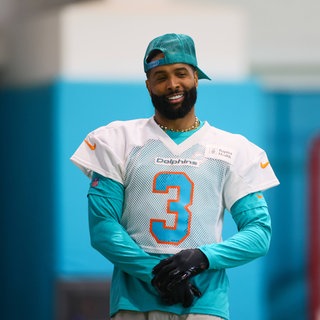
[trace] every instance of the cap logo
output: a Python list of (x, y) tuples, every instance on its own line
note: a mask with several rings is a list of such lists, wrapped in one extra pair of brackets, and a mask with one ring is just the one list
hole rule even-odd
[(148, 70), (149, 70), (158, 66), (162, 64), (160, 63), (164, 60), (162, 59), (158, 59), (160, 60), (151, 61), (151, 62), (147, 64), (148, 68)]

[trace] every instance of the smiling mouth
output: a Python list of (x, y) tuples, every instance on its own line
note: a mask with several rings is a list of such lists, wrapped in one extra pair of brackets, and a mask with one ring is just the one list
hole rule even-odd
[(168, 97), (167, 98), (169, 102), (173, 103), (177, 103), (181, 102), (182, 98), (183, 100), (184, 94), (182, 93), (178, 93), (180, 94), (175, 94)]

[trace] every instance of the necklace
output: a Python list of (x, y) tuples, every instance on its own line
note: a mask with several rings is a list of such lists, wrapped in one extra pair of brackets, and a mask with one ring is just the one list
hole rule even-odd
[(182, 132), (187, 132), (195, 129), (199, 127), (200, 123), (199, 119), (196, 117), (195, 116), (195, 121), (192, 126), (186, 129), (175, 129), (169, 128), (166, 126), (160, 124), (160, 122), (159, 124), (155, 118), (154, 119), (155, 121), (158, 125), (163, 131)]

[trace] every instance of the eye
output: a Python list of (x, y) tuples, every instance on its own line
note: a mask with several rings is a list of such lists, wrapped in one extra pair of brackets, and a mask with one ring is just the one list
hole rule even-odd
[(157, 76), (155, 80), (158, 82), (161, 82), (166, 80), (166, 77), (164, 75), (161, 75)]
[(188, 74), (184, 71), (179, 71), (177, 74), (178, 77), (182, 78), (186, 76)]

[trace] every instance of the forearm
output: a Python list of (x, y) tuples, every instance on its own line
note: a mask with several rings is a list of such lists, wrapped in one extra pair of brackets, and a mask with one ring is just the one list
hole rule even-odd
[(146, 282), (150, 282), (152, 278), (152, 269), (161, 259), (148, 254), (133, 240), (122, 226), (120, 222), (122, 213), (123, 191), (123, 187), (118, 183), (109, 179), (99, 176), (99, 185), (95, 187), (91, 187), (89, 191), (88, 198), (89, 223), (90, 237), (92, 246), (111, 262), (125, 272)]
[(244, 211), (233, 213), (233, 217), (238, 227), (239, 232), (228, 239), (219, 243), (207, 245), (200, 247), (207, 257), (209, 261), (209, 269), (215, 269), (230, 268), (239, 266), (265, 255), (268, 251), (271, 238), (271, 220), (269, 215), (267, 206), (260, 206), (262, 207), (251, 208)]

